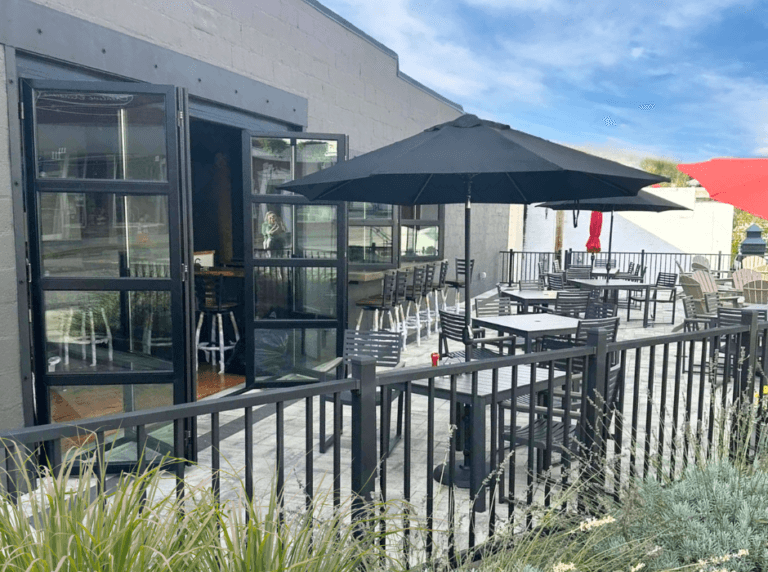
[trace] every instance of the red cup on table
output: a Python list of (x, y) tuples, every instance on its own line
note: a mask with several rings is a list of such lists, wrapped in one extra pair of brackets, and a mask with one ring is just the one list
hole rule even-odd
[(432, 362), (432, 366), (435, 367), (438, 365), (439, 357), (439, 353), (432, 353), (431, 356)]

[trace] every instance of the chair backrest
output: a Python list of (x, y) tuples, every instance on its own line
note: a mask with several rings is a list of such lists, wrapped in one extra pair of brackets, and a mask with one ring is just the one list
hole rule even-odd
[(672, 273), (660, 272), (657, 277), (656, 286), (666, 288), (674, 288), (677, 283), (678, 274)]
[(382, 301), (384, 304), (388, 304), (392, 303), (394, 297), (395, 287), (395, 272), (385, 272), (382, 282)]
[(441, 290), (445, 288), (448, 270), (449, 266), (449, 262), (447, 260), (443, 260), (440, 265), (440, 268), (437, 282), (435, 286), (436, 289)]
[(465, 319), (463, 314), (457, 314), (446, 312), (440, 309), (439, 313), (440, 317), (440, 335), (446, 339), (459, 342), (464, 343), (463, 333), (465, 326)]
[(713, 292), (717, 292), (718, 290), (717, 286), (712, 276), (709, 272), (700, 270), (693, 271), (692, 277), (700, 283), (702, 287), (703, 293)]
[(588, 279), (591, 277), (592, 267), (590, 266), (572, 266), (566, 270), (566, 281), (574, 279)]
[(634, 262), (629, 262), (627, 273), (629, 274), (633, 274), (635, 270), (635, 266), (636, 266)]
[(744, 285), (750, 282), (762, 279), (762, 275), (753, 269), (742, 268), (734, 271), (732, 275), (733, 282), (735, 290), (743, 291)]
[(691, 268), (693, 272), (701, 270), (702, 271), (709, 272), (710, 268), (706, 265), (695, 262), (691, 262)]
[(562, 269), (560, 261), (558, 259), (554, 259), (552, 263), (552, 269), (554, 273), (561, 273)]
[(433, 287), (436, 268), (436, 264), (427, 264), (425, 267), (424, 279), (422, 292), (425, 297), (431, 291)]
[(542, 286), (538, 280), (521, 280), (519, 283), (519, 290), (542, 290)]
[(692, 299), (703, 300), (704, 295), (701, 283), (691, 276), (685, 275), (681, 275), (679, 279), (685, 295)]
[(607, 318), (587, 319), (580, 320), (576, 333), (575, 340), (577, 345), (585, 345), (587, 341), (587, 334), (589, 330), (597, 328), (606, 330), (608, 334), (608, 342), (612, 343), (616, 342), (620, 319), (619, 317), (611, 317)]
[(717, 323), (718, 327), (724, 327), (741, 325), (742, 314), (740, 309), (736, 308), (717, 308)]
[(606, 302), (602, 302), (597, 300), (589, 299), (587, 305), (584, 318), (588, 320), (603, 318), (611, 318), (617, 316), (618, 307), (617, 304)]
[(685, 270), (680, 263), (680, 261), (679, 260), (675, 260), (675, 263), (679, 271), (680, 276), (685, 275), (689, 275), (690, 273)]
[(597, 259), (597, 257), (594, 261), (594, 268), (605, 268), (607, 265), (607, 259)]
[(682, 301), (684, 313), (685, 318), (693, 319), (698, 317), (696, 309), (696, 305), (693, 299), (686, 295), (679, 297)]
[(564, 290), (564, 282), (562, 274), (549, 274), (548, 277), (548, 285), (551, 290)]
[(474, 301), (474, 305), (475, 315), (478, 317), (491, 317), (512, 315), (512, 302), (510, 298), (506, 297), (494, 298), (476, 299)]
[(768, 303), (768, 281), (764, 280), (755, 280), (744, 285), (743, 291), (745, 300), (746, 303), (757, 304), (764, 304)]
[(586, 311), (589, 298), (589, 292), (585, 290), (568, 291), (562, 290), (558, 292), (554, 305), (554, 313), (559, 315), (580, 318)]
[(720, 298), (718, 292), (708, 292), (704, 294), (704, 303), (705, 311), (711, 314), (716, 312), (721, 306)]
[(376, 362), (376, 366), (395, 367), (401, 362), (401, 337), (400, 333), (383, 330), (378, 331), (349, 329), (345, 331), (343, 353), (344, 362), (348, 364), (352, 357), (372, 357)]
[(635, 268), (634, 273), (635, 276), (639, 277), (641, 281), (643, 280), (646, 274), (647, 268), (647, 266), (642, 266), (638, 264)]
[(413, 268), (412, 273), (412, 297), (418, 297), (422, 295), (423, 289), (426, 273), (426, 268), (423, 266), (418, 266)]
[(766, 263), (765, 259), (759, 256), (748, 256), (743, 259), (741, 263), (743, 268), (751, 269), (755, 269), (756, 267), (765, 265)]
[(700, 255), (697, 255), (692, 257), (692, 268), (694, 263), (701, 266), (706, 270), (711, 270), (711, 266), (710, 262), (708, 258)]
[[(462, 258), (456, 258), (455, 261), (456, 281), (460, 282), (465, 280), (466, 272), (466, 260)], [(470, 258), (469, 269), (469, 276), (471, 277), (473, 274), (474, 264), (475, 260)]]
[(395, 274), (395, 285), (393, 299), (393, 303), (396, 304), (402, 303), (405, 299), (407, 290), (408, 273), (404, 270), (397, 270)]
[(539, 276), (544, 276), (547, 272), (545, 262), (544, 260), (539, 260), (537, 264), (539, 273)]

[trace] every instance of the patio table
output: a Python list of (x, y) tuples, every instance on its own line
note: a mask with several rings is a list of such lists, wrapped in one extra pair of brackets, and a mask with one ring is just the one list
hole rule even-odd
[(514, 301), (520, 303), (521, 307), (521, 313), (528, 314), (530, 304), (540, 304), (544, 305), (555, 301), (557, 297), (557, 291), (537, 290), (514, 290), (509, 289), (505, 290), (501, 290), (500, 295), (508, 297)]
[[(648, 300), (650, 295), (650, 290), (656, 285), (649, 283), (643, 283), (626, 280), (616, 279), (612, 280), (600, 279), (572, 279), (571, 282), (581, 288), (593, 290), (594, 289), (600, 290), (605, 292), (606, 299), (609, 292), (613, 292), (614, 303), (618, 304), (618, 294), (620, 290), (634, 291), (645, 290), (645, 299)], [(644, 308), (643, 327), (648, 328), (649, 303), (647, 301)]]
[[(482, 483), (490, 471), (486, 458), (486, 406), (494, 406), (492, 374), (491, 370), (478, 371), (477, 393), (473, 393), (471, 374), (456, 377), (456, 402), (466, 406), (469, 423), (468, 447), (464, 448), (470, 452), (468, 466), (463, 464), (457, 459), (454, 484), (460, 488), (469, 488), (472, 474), (475, 473), (475, 482)], [(537, 394), (548, 389), (549, 383), (549, 369), (534, 367), (535, 380), (531, 388), (531, 365), (519, 366), (518, 375), (513, 378), (511, 366), (498, 369), (498, 380), (495, 405), (507, 400), (515, 401), (518, 397)], [(451, 400), (451, 381), (449, 376), (435, 377), (434, 394), (436, 399)], [(427, 380), (413, 380), (412, 385), (412, 393), (429, 396), (429, 384)], [(448, 469), (444, 463), (434, 468), (433, 479), (445, 483), (448, 479)], [(485, 510), (486, 492), (484, 488), (477, 496), (477, 509), (481, 512)], [(554, 388), (566, 382), (565, 372), (556, 372), (552, 382)], [(581, 374), (573, 373), (572, 379), (577, 380)], [(462, 425), (459, 421), (459, 431), (463, 431)]]
[(526, 353), (531, 353), (533, 340), (549, 335), (568, 335), (575, 334), (578, 327), (579, 319), (547, 313), (538, 313), (536, 314), (522, 314), (507, 316), (501, 316), (473, 318), (473, 327), (481, 327), (512, 335), (524, 337)]
[(592, 277), (601, 278), (605, 278), (609, 273), (611, 277), (612, 276), (616, 275), (619, 271), (618, 267), (611, 268), (610, 273), (603, 267), (598, 267), (592, 269), (591, 273)]

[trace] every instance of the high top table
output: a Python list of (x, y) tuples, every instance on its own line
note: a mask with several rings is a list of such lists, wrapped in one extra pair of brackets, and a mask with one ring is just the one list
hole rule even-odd
[[(580, 288), (592, 290), (599, 290), (605, 292), (606, 299), (609, 291), (613, 293), (614, 303), (618, 304), (618, 294), (620, 290), (633, 291), (638, 291), (643, 290), (645, 293), (645, 299), (648, 300), (650, 296), (650, 291), (656, 284), (634, 282), (634, 281), (619, 279), (573, 279), (569, 281)], [(643, 324), (644, 329), (648, 327), (649, 304), (646, 300), (644, 311)]]
[(473, 318), (473, 326), (487, 328), (499, 332), (524, 337), (526, 352), (531, 353), (533, 340), (548, 335), (568, 335), (575, 334), (578, 327), (579, 319), (547, 313), (535, 313), (533, 314), (520, 314), (516, 315)]

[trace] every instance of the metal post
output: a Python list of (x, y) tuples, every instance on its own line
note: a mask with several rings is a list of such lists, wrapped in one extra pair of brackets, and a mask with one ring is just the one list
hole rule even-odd
[[(738, 392), (734, 383), (734, 425), (731, 429), (731, 455), (745, 452), (750, 436), (748, 422), (748, 418), (745, 414), (751, 407), (756, 389), (756, 373), (758, 330), (758, 310), (743, 309), (741, 324), (750, 327), (748, 331), (742, 334), (740, 345), (737, 349), (738, 353), (736, 357), (739, 363), (733, 375), (738, 376)], [(723, 391), (727, 391), (727, 381), (723, 385)]]
[(718, 254), (717, 270), (719, 271), (721, 270), (722, 252), (723, 251), (719, 251)]
[[(378, 463), (376, 431), (376, 371), (375, 360), (370, 357), (356, 357), (351, 360), (352, 378), (359, 380), (359, 388), (352, 391), (352, 424), (351, 447), (352, 451), (351, 480), (353, 498), (353, 518), (358, 521), (368, 518), (368, 510), (372, 502)], [(357, 534), (363, 534), (358, 529)]]
[(471, 341), (472, 337), (471, 320), (471, 305), (470, 294), (471, 290), (472, 266), (470, 261), (471, 253), (471, 199), (472, 179), (470, 178), (467, 185), (467, 192), (465, 210), (465, 293), (464, 301), (465, 331), (466, 340), (465, 347), (465, 358), (468, 363), (472, 358), (472, 346)]
[(509, 254), (508, 277), (508, 283), (510, 286), (514, 283), (513, 279), (514, 273), (513, 260), (514, 262), (514, 250), (509, 248)]
[(585, 465), (584, 481), (591, 481), (595, 487), (604, 484), (603, 470), (604, 466), (603, 458), (605, 451), (602, 435), (608, 412), (606, 406), (607, 393), (608, 355), (607, 351), (608, 335), (605, 329), (592, 329), (587, 332), (587, 346), (595, 347), (596, 353), (590, 360), (583, 389), (586, 393), (586, 401), (582, 415), (580, 438), (588, 455), (588, 461)]

